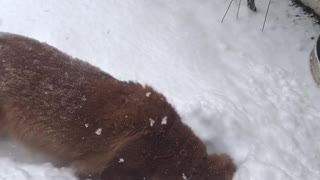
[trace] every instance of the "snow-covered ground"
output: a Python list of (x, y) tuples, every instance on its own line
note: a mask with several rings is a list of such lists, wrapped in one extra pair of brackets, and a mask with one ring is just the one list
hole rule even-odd
[[(318, 35), (320, 28), (298, 8), (291, 6), (290, 0), (273, 0), (267, 22), (265, 31), (261, 32), (262, 25), (268, 1), (257, 0), (258, 13), (248, 11), (244, 0), (241, 6), (239, 19), (235, 19), (239, 0), (235, 0), (224, 23), (219, 23), (229, 3), (228, 0), (110, 0), (101, 1), (85, 0), (80, 1), (68, 0), (0, 0), (0, 30), (26, 35), (46, 42), (72, 55), (96, 65), (118, 78), (124, 80), (134, 80), (151, 85), (166, 95), (181, 115), (183, 119), (207, 144), (210, 152), (225, 152), (231, 155), (239, 168), (233, 180), (320, 180), (320, 89), (316, 88), (309, 71), (308, 57), (315, 41), (310, 39)], [(45, 159), (37, 154), (31, 154), (15, 143), (3, 139), (0, 143), (0, 180), (57, 180), (72, 179), (71, 169), (57, 169), (47, 163)]]

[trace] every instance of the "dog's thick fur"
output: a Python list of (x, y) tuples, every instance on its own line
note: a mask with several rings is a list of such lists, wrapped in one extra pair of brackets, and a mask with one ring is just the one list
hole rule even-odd
[(197, 136), (185, 125), (181, 121), (179, 116), (174, 109), (163, 96), (149, 87), (144, 87), (137, 83), (120, 81), (97, 68), (77, 59), (72, 58), (56, 49), (38, 41), (14, 34), (2, 33), (0, 37), (0, 130), (5, 130), (12, 136), (31, 149), (45, 153), (61, 165), (72, 166), (81, 177), (92, 176), (92, 178), (107, 180), (187, 180), (231, 180), (236, 168), (231, 159), (226, 155), (208, 155), (205, 146)]

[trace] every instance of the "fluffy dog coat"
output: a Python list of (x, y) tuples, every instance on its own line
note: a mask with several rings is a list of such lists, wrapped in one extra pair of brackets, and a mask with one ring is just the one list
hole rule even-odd
[(8, 133), (32, 150), (43, 152), (61, 165), (73, 167), (81, 178), (91, 177), (95, 179), (110, 180), (201, 180), (231, 180), (236, 168), (231, 159), (226, 155), (208, 155), (205, 146), (197, 136), (185, 125), (181, 121), (179, 116), (174, 109), (163, 96), (149, 87), (144, 87), (137, 83), (119, 81), (110, 75), (91, 65), (82, 61), (71, 57), (50, 46), (32, 39), (17, 35), (2, 32), (0, 36), (0, 129)]

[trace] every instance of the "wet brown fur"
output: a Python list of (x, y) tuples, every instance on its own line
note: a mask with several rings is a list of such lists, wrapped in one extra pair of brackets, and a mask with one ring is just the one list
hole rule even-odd
[(179, 179), (200, 180), (231, 180), (236, 168), (231, 159), (226, 155), (208, 155), (205, 146), (197, 136), (184, 124), (172, 106), (166, 101), (165, 97), (147, 86), (145, 87), (137, 83), (120, 81), (97, 68), (77, 59), (73, 58), (46, 44), (18, 35), (3, 33), (0, 37), (0, 129), (6, 131), (30, 149), (43, 152), (59, 163), (68, 166), (72, 166), (80, 177), (85, 178), (91, 176), (96, 179), (111, 180), (175, 180)]

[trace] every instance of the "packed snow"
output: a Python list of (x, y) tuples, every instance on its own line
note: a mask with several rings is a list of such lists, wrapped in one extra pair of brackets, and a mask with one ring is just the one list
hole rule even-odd
[[(48, 43), (71, 55), (87, 61), (97, 66), (121, 80), (133, 80), (150, 85), (164, 94), (175, 107), (184, 120), (206, 143), (210, 152), (227, 153), (233, 158), (238, 168), (233, 180), (320, 180), (320, 93), (312, 79), (309, 69), (309, 55), (320, 29), (301, 9), (292, 6), (290, 0), (272, 0), (264, 33), (261, 30), (268, 1), (256, 1), (258, 12), (254, 13), (247, 9), (244, 0), (241, 6), (239, 18), (235, 18), (239, 0), (235, 0), (224, 22), (220, 22), (230, 1), (224, 0), (151, 0), (109, 0), (103, 1), (43, 0), (2, 0), (0, 4), (0, 30), (25, 35)], [(75, 179), (71, 169), (59, 169), (52, 166), (46, 158), (40, 157), (38, 153), (31, 153), (16, 143), (5, 139), (0, 142), (0, 180), (54, 180)]]

